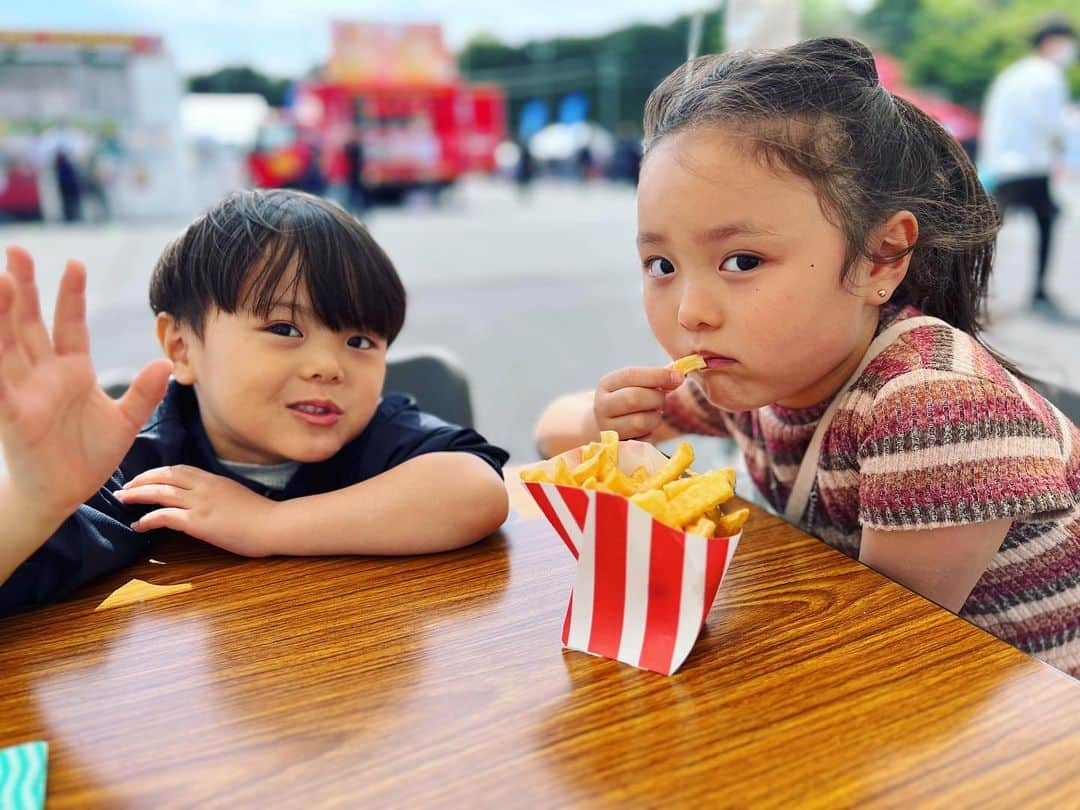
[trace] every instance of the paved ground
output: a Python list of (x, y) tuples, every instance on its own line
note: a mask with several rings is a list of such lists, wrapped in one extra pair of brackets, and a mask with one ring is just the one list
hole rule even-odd
[[(515, 463), (534, 459), (531, 429), (543, 405), (560, 392), (591, 387), (604, 372), (621, 365), (664, 361), (647, 329), (639, 302), (640, 282), (634, 243), (634, 193), (625, 187), (540, 184), (530, 200), (522, 202), (508, 186), (475, 181), (463, 187), (449, 205), (437, 210), (380, 210), (370, 219), (371, 230), (397, 264), (410, 293), (409, 316), (396, 348), (437, 344), (448, 348), (462, 360), (471, 381), (479, 429), (512, 451)], [(159, 250), (185, 223), (177, 221), (112, 224), (106, 226), (0, 225), (0, 244), (22, 243), (36, 254), (48, 310), (64, 258), (74, 256), (85, 260), (90, 268), (89, 306), (95, 363), (100, 368), (138, 366), (158, 354), (146, 299), (147, 279)], [(991, 343), (1033, 374), (1080, 390), (1080, 273), (1072, 258), (1080, 254), (1080, 181), (1061, 189), (1067, 212), (1060, 222), (1050, 288), (1077, 317), (1073, 325), (1048, 322), (1026, 310), (1033, 270), (1034, 226), (1021, 215), (1009, 219), (1002, 233), (992, 299)]]

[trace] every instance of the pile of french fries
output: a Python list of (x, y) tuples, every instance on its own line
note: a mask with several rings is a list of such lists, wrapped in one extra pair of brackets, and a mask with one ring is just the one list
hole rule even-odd
[(623, 473), (618, 464), (619, 438), (615, 431), (603, 431), (600, 442), (590, 443), (583, 448), (580, 463), (572, 469), (562, 457), (556, 459), (553, 475), (541, 467), (522, 470), (522, 481), (547, 483), (604, 491), (624, 496), (664, 524), (682, 531), (705, 537), (725, 537), (737, 534), (749, 516), (749, 510), (743, 508), (726, 515), (721, 506), (734, 496), (735, 473), (730, 467), (698, 474), (689, 469), (695, 456), (689, 443), (680, 444), (673, 456), (658, 470), (650, 474), (645, 467), (640, 467), (629, 474)]

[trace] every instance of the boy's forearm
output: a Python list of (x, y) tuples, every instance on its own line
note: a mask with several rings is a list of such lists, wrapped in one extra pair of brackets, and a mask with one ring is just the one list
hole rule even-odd
[(0, 524), (3, 533), (0, 537), (0, 584), (5, 583), (14, 571), (52, 536), (63, 523), (69, 514), (49, 514), (29, 503), (12, 487), (9, 478), (0, 481)]
[(508, 499), (504, 483), (497, 473), (479, 457), (465, 452), (425, 453), (367, 481), (329, 493), (293, 499), (275, 504), (268, 514), (266, 554), (310, 555), (353, 554), (404, 555), (436, 552), (461, 547), (492, 533), (504, 522), (508, 511)]

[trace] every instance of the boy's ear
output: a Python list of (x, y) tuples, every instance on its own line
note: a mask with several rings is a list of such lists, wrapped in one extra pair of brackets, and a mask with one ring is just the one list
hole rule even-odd
[(166, 312), (161, 312), (156, 315), (156, 326), (157, 336), (164, 353), (173, 363), (172, 377), (182, 384), (189, 385), (194, 383), (196, 378), (195, 370), (191, 361), (191, 346), (194, 336), (189, 327), (181, 325), (174, 316)]
[(919, 228), (917, 219), (910, 211), (902, 210), (892, 215), (875, 230), (870, 246), (870, 253), (878, 258), (869, 264), (865, 294), (869, 303), (880, 305), (887, 302), (906, 276), (911, 258), (911, 250), (918, 240)]

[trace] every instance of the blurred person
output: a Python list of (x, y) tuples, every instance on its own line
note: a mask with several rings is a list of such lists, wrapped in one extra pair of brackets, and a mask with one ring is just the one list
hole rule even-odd
[(592, 150), (587, 142), (581, 145), (576, 152), (575, 159), (577, 174), (579, 179), (583, 182), (587, 182), (593, 177), (595, 169), (595, 162)]
[(609, 172), (612, 179), (630, 183), (637, 185), (639, 175), (641, 158), (641, 137), (634, 127), (624, 122), (617, 128), (617, 142), (611, 161)]
[(531, 188), (535, 173), (535, 162), (527, 138), (522, 138), (518, 144), (518, 159), (514, 169), (514, 177), (518, 190), (520, 199), (526, 200), (531, 198)]
[(993, 80), (986, 97), (979, 155), (980, 171), (1003, 214), (1011, 208), (1027, 208), (1034, 215), (1038, 230), (1035, 286), (1032, 305), (1037, 312), (1053, 317), (1061, 317), (1063, 313), (1047, 293), (1046, 280), (1051, 250), (1054, 221), (1060, 212), (1050, 192), (1051, 178), (1063, 158), (1065, 126), (1064, 114), (1069, 95), (1066, 71), (1077, 57), (1077, 36), (1069, 24), (1053, 23), (1040, 28), (1033, 38), (1034, 49), (1029, 55), (1008, 67)]
[(368, 205), (368, 195), (364, 177), (365, 165), (365, 154), (362, 131), (357, 128), (351, 132), (343, 147), (343, 152), (346, 171), (347, 206), (352, 213), (358, 217), (362, 217)]
[(610, 371), (592, 391), (564, 396), (547, 407), (536, 429), (537, 446), (548, 456), (600, 438), (601, 430), (615, 430), (621, 439), (660, 442), (687, 434), (729, 437), (740, 446), (755, 485), (773, 508), (822, 541), (1052, 666), (1080, 677), (1080, 429), (1020, 379), (1009, 364), (982, 344), (980, 314), (992, 268), (999, 217), (964, 149), (938, 122), (880, 85), (871, 50), (855, 40), (819, 37), (780, 50), (702, 57), (680, 66), (651, 93), (645, 108), (645, 153), (637, 197), (639, 269), (645, 314), (657, 342), (672, 359), (697, 353), (707, 366), (686, 376), (669, 367), (637, 366)]
[(104, 222), (110, 219), (111, 211), (108, 197), (110, 187), (115, 177), (115, 163), (106, 144), (101, 141), (96, 141), (93, 146), (88, 160), (84, 177), (84, 197), (93, 203), (95, 211), (95, 218), (97, 222)]
[(58, 191), (61, 199), (63, 218), (65, 222), (78, 222), (81, 216), (81, 204), (82, 186), (79, 169), (63, 144), (57, 146), (53, 160), (53, 165), (56, 178)]
[(86, 321), (85, 268), (69, 261), (60, 283), (51, 338), (41, 318), (31, 257), (23, 248), (7, 248), (7, 272), (0, 274), (0, 437), (8, 471), (0, 483), (0, 616), (62, 599), (81, 585), (136, 562), (163, 528), (179, 531), (242, 556), (430, 553), (461, 547), (494, 531), (506, 519), (508, 498), (500, 473), (508, 455), (475, 432), (420, 412), (411, 396), (383, 392), (387, 349), (404, 325), (406, 293), (392, 263), (361, 223), (335, 204), (300, 192), (273, 190), (234, 192), (197, 219), (164, 250), (152, 274), (149, 296), (164, 357), (145, 366), (120, 400), (111, 400), (95, 381)]

